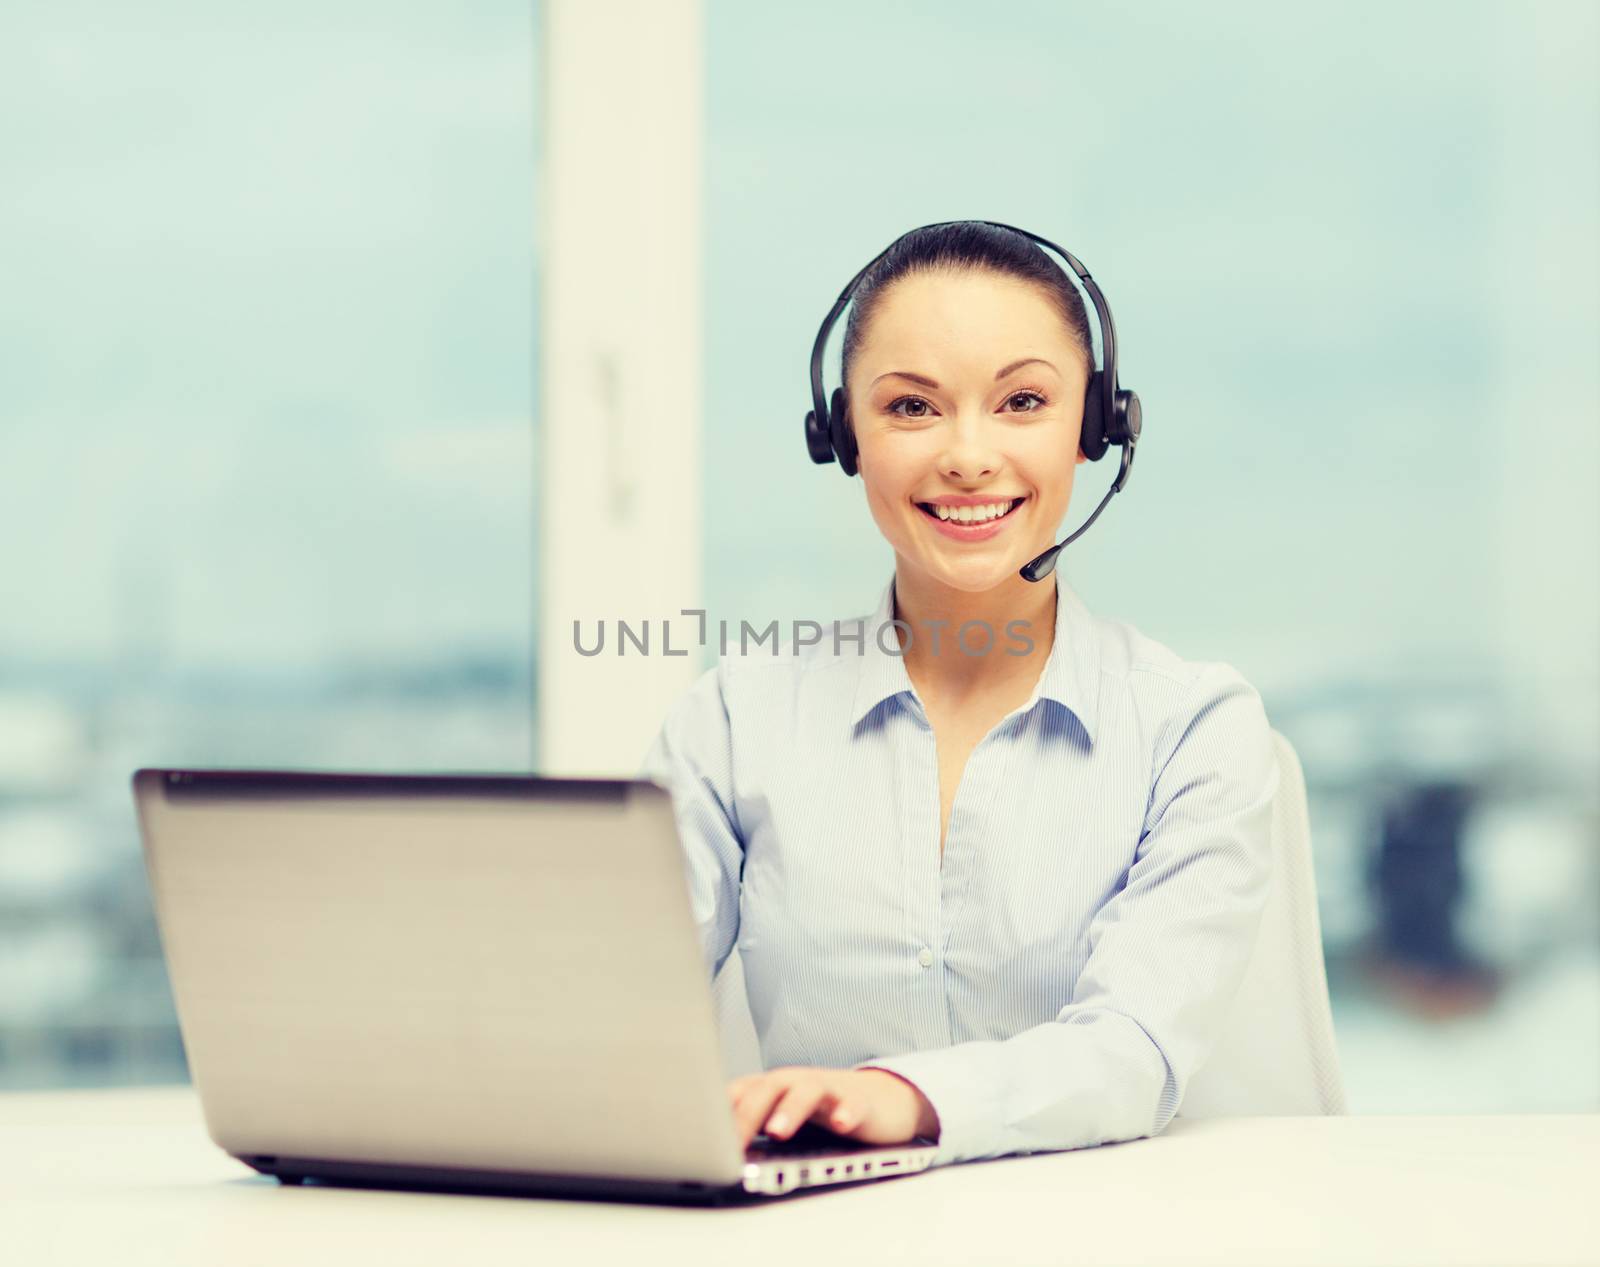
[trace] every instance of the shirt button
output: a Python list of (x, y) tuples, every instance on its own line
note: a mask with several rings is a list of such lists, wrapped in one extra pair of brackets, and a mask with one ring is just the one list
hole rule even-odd
[(932, 951), (928, 947), (924, 947), (919, 951), (918, 960), (921, 965), (926, 968), (932, 965), (934, 958)]

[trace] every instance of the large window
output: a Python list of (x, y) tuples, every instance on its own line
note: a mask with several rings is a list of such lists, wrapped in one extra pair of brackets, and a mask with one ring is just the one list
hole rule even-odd
[(527, 769), (536, 763), (530, 653), (534, 624), (535, 8), (525, 0), (479, 4), (57, 4), (26, 0), (0, 9), (0, 278), (0, 823), (0, 1082), (13, 1086), (182, 1078), (182, 1058), (149, 904), (128, 783), (135, 766), (171, 764), (393, 769)]
[[(0, 535), (0, 1086), (182, 1078), (184, 1068), (138, 848), (128, 777), (141, 764), (476, 770), (632, 759), (675, 659), (638, 673), (544, 691), (539, 712), (568, 751), (535, 751), (536, 566), (563, 655), (567, 616), (664, 618), (695, 605), (733, 624), (863, 614), (894, 564), (853, 483), (805, 458), (806, 352), (840, 285), (903, 229), (967, 215), (1027, 226), (1078, 253), (1107, 292), (1147, 424), (1132, 482), (1060, 565), (1094, 611), (1129, 620), (1187, 657), (1229, 660), (1255, 683), (1306, 767), (1331, 986), (1352, 1107), (1361, 1112), (1600, 1108), (1600, 934), (1592, 901), (1600, 820), (1600, 559), (1596, 259), (1600, 211), (1596, 8), (1583, 0), (1524, 6), (1043, 5), (761, 5), (705, 0), (703, 172), (698, 146), (700, 6), (560, 7), (561, 81), (541, 95), (539, 3), (216, 6), (12, 0), (0, 15)], [(1503, 974), (1492, 1003), (1445, 1017), (1380, 972), (1398, 930), (1418, 930)], [(539, 453), (558, 453), (563, 498), (538, 496), (534, 414), (542, 388), (552, 403)], [(1107, 462), (1080, 468), (1074, 528), (1113, 475)], [(560, 103), (559, 147), (540, 135), (540, 101)], [(535, 317), (542, 284), (562, 310), (542, 340)], [(559, 345), (541, 384), (534, 350)]]

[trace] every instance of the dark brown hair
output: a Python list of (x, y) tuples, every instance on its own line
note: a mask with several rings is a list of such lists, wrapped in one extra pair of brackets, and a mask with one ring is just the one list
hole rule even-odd
[(852, 296), (841, 353), (841, 382), (847, 384), (850, 368), (883, 291), (895, 281), (913, 272), (985, 270), (1040, 285), (1059, 313), (1090, 374), (1095, 370), (1091, 332), (1083, 296), (1054, 258), (1030, 238), (1013, 230), (979, 221), (959, 221), (915, 229), (898, 240), (864, 276)]

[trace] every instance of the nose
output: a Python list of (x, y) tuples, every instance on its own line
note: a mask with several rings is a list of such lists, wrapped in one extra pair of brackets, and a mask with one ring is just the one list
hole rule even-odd
[(993, 444), (993, 439), (983, 420), (967, 414), (956, 416), (947, 432), (947, 443), (939, 458), (941, 472), (954, 481), (973, 482), (993, 475), (1001, 464), (1001, 456)]

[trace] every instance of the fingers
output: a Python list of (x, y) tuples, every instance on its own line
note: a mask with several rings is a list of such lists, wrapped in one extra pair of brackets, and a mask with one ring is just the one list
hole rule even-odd
[(828, 1117), (823, 1124), (840, 1135), (849, 1135), (862, 1125), (862, 1114), (851, 1102), (835, 1096), (832, 1100)]
[(745, 1089), (734, 1109), (736, 1125), (739, 1131), (741, 1145), (747, 1146), (756, 1133), (767, 1123), (770, 1112), (777, 1102), (788, 1090), (788, 1083), (774, 1078), (757, 1083)]
[(805, 1122), (815, 1117), (822, 1124), (837, 1101), (837, 1095), (819, 1083), (808, 1082), (790, 1087), (779, 1099), (767, 1119), (765, 1128), (768, 1134), (777, 1138), (788, 1139)]
[(859, 1124), (860, 1114), (844, 1102), (840, 1092), (815, 1070), (804, 1067), (786, 1067), (730, 1080), (727, 1088), (742, 1146), (747, 1144), (761, 1130), (775, 1138), (789, 1139), (808, 1119), (843, 1135)]

